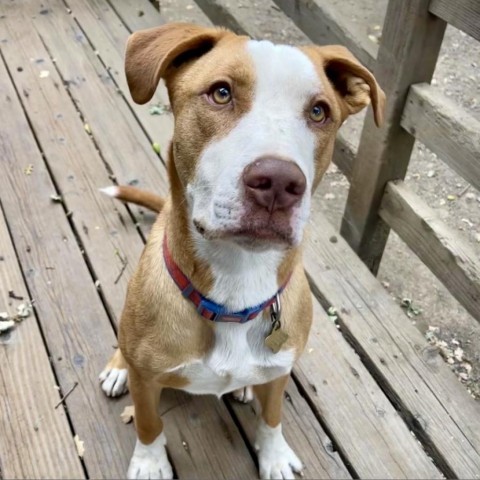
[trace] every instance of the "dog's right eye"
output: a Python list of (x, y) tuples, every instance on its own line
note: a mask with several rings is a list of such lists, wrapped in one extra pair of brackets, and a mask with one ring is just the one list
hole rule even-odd
[(221, 83), (213, 86), (210, 92), (209, 96), (212, 101), (217, 104), (221, 105), (225, 105), (231, 102), (232, 98), (231, 90), (229, 85), (225, 83)]

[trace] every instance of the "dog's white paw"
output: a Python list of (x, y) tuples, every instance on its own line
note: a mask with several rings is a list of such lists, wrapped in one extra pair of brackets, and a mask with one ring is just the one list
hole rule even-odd
[(144, 445), (137, 439), (135, 448), (128, 470), (127, 477), (129, 480), (144, 479), (173, 479), (173, 473), (172, 468), (168, 459), (165, 447), (166, 443), (166, 438), (163, 431), (151, 445)]
[(270, 427), (261, 419), (257, 431), (255, 446), (258, 451), (258, 457), (260, 474), (260, 478), (265, 479), (294, 479), (294, 472), (301, 473), (303, 467), (302, 463), (287, 443), (282, 433), (281, 424), (274, 428)]
[(254, 389), (250, 386), (246, 386), (246, 387), (241, 388), (234, 391), (232, 393), (234, 399), (242, 403), (248, 403), (252, 401), (254, 397), (253, 390)]
[(101, 383), (101, 387), (105, 394), (110, 397), (116, 397), (122, 395), (128, 391), (127, 380), (127, 369), (108, 368), (104, 369), (99, 376), (99, 379)]

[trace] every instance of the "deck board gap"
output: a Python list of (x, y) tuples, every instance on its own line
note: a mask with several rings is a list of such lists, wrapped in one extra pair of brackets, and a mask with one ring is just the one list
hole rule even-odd
[(339, 456), (345, 467), (353, 479), (359, 479), (361, 478), (351, 463), (343, 450), (340, 446), (328, 424), (323, 420), (319, 412), (306, 391), (306, 388), (292, 371), (291, 378), (301, 396), (306, 402), (319, 424), (331, 441), (333, 452), (336, 452)]
[[(387, 380), (362, 346), (355, 338), (342, 319), (341, 312), (337, 312), (339, 331), (348, 344), (358, 356), (361, 362), (376, 382), (391, 404), (398, 413), (434, 464), (446, 477), (453, 479), (458, 478), (436, 446), (422, 425), (393, 389), (389, 388)], [(328, 309), (332, 307), (316, 286), (315, 282), (307, 272), (307, 277), (310, 283), (310, 287), (313, 295), (318, 301), (323, 309), (328, 313)], [(303, 391), (299, 385), (299, 389), (303, 396)], [(315, 407), (311, 406), (315, 413)], [(448, 415), (448, 411), (444, 412)]]
[(249, 440), (244, 428), (240, 420), (231, 405), (232, 398), (231, 394), (226, 394), (230, 397), (227, 399), (225, 395), (219, 400), (224, 404), (226, 408), (238, 430), (257, 469), (259, 467), (258, 462), (258, 456), (254, 446)]

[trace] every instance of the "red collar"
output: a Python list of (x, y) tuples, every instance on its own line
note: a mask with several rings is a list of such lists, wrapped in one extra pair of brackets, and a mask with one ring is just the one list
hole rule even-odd
[(257, 317), (261, 312), (275, 303), (277, 296), (281, 294), (289, 280), (290, 275), (284, 285), (279, 289), (275, 295), (259, 305), (236, 312), (231, 312), (223, 305), (218, 304), (205, 297), (196, 289), (174, 261), (168, 248), (166, 234), (163, 241), (163, 254), (165, 263), (168, 271), (171, 277), (181, 291), (183, 296), (191, 301), (200, 315), (209, 320), (216, 322), (222, 322), (245, 323)]

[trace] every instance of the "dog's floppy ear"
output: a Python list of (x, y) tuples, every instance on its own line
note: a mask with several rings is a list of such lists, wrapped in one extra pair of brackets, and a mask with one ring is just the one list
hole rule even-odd
[(171, 23), (157, 27), (136, 32), (131, 35), (128, 40), (126, 50), (125, 69), (128, 85), (133, 99), (136, 103), (143, 104), (151, 99), (158, 85), (160, 78), (165, 77), (169, 68), (173, 66), (178, 66), (184, 61), (201, 55), (211, 49), (215, 44), (227, 31), (213, 28), (209, 28), (185, 23)]
[(334, 87), (340, 99), (340, 104), (344, 118), (351, 114), (357, 113), (369, 104), (371, 100), (376, 125), (381, 126), (383, 122), (383, 117), (385, 105), (385, 94), (378, 84), (375, 78), (369, 70), (362, 66), (349, 50), (342, 46), (336, 45), (330, 45), (332, 46), (312, 47), (316, 54), (320, 55), (324, 70), (328, 78)]

